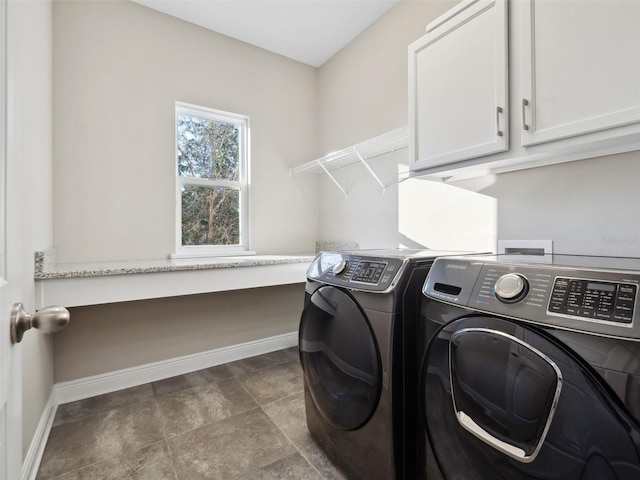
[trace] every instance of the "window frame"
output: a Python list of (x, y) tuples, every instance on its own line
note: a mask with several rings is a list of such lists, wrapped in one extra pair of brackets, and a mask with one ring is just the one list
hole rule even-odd
[[(250, 156), (249, 147), (249, 139), (250, 129), (248, 116), (228, 112), (182, 102), (176, 102), (174, 120), (174, 163), (176, 183), (175, 196), (175, 245), (174, 252), (169, 258), (181, 258), (215, 256), (250, 255), (256, 253), (250, 250), (249, 179)], [(239, 167), (239, 181), (219, 180), (213, 180), (201, 178), (184, 177), (179, 175), (178, 164), (178, 115), (186, 115), (199, 117), (214, 121), (232, 124), (237, 126), (239, 130)], [(182, 187), (186, 185), (230, 188), (239, 191), (239, 243), (232, 245), (182, 245)]]

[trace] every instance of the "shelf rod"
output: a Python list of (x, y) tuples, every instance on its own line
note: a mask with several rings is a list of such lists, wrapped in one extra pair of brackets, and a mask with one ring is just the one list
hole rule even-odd
[(324, 171), (345, 196), (345, 198), (348, 198), (348, 194), (326, 167), (320, 160), (318, 160), (318, 164)]
[(374, 178), (378, 183), (381, 186), (383, 194), (386, 194), (386, 187), (382, 182), (380, 179), (372, 169), (368, 163), (365, 159), (355, 147), (354, 146), (353, 150), (356, 155), (369, 172)]

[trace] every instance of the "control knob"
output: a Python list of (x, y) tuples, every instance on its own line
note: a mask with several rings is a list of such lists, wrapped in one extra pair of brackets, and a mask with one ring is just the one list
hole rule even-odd
[(501, 276), (496, 282), (494, 288), (495, 296), (501, 301), (505, 303), (516, 303), (525, 297), (529, 290), (529, 284), (526, 278), (521, 275), (513, 273), (509, 273)]
[(349, 264), (347, 260), (342, 259), (333, 266), (332, 270), (333, 274), (337, 276), (340, 275), (346, 271)]

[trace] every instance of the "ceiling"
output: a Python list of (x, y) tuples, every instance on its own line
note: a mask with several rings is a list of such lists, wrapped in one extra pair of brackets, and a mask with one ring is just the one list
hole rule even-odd
[(137, 3), (214, 31), (313, 66), (318, 67), (324, 63), (392, 7), (400, 0), (131, 0)]

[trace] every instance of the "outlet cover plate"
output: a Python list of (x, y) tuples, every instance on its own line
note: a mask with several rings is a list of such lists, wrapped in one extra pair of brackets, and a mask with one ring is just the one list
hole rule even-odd
[(498, 240), (498, 253), (503, 254), (517, 254), (538, 255), (551, 254), (553, 253), (552, 246), (552, 240)]

